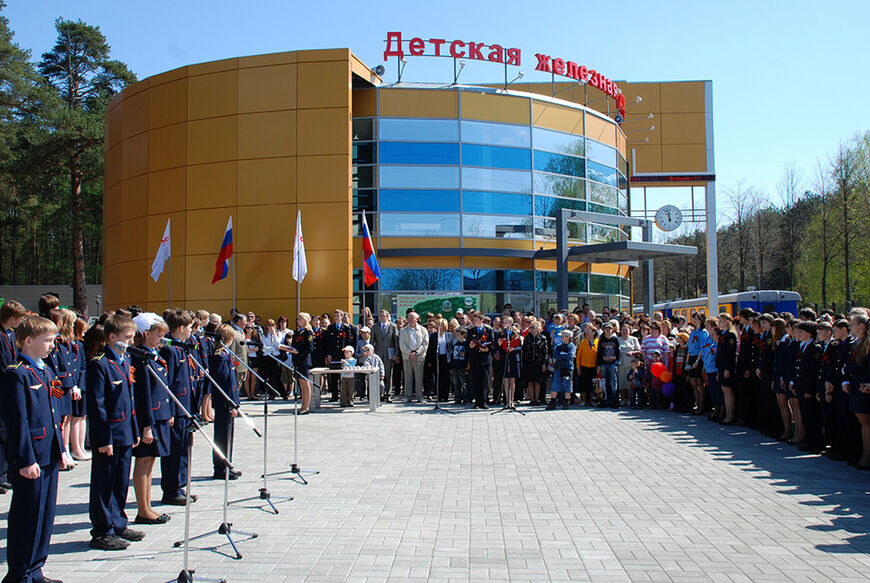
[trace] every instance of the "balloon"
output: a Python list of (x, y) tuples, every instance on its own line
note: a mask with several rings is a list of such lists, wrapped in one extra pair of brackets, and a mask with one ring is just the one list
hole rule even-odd
[(659, 379), (664, 383), (670, 383), (672, 380), (672, 374), (669, 372), (665, 370), (659, 375)]
[(661, 377), (660, 376), (666, 369), (664, 364), (660, 362), (652, 363), (650, 370), (653, 375), (657, 378)]
[(675, 386), (673, 382), (666, 382), (662, 387), (662, 394), (667, 397), (673, 396), (675, 392)]

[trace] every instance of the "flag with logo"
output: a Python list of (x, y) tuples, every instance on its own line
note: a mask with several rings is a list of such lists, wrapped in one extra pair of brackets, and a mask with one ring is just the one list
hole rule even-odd
[(216, 261), (216, 270), (212, 280), (212, 284), (227, 277), (229, 269), (229, 261), (232, 256), (233, 252), (232, 223), (232, 216), (230, 216), (227, 225), (218, 257)]
[(377, 260), (374, 247), (365, 216), (365, 210), (362, 213), (362, 221), (363, 239), (362, 243), (363, 257), (364, 281), (366, 286), (370, 286), (379, 280), (380, 276), (379, 266)]
[(292, 276), (295, 281), (301, 283), (307, 273), (307, 262), (305, 254), (304, 244), (301, 223), (301, 210), (297, 213), (296, 233), (293, 251)]
[(170, 226), (170, 219), (168, 218), (163, 236), (155, 258), (153, 262), (151, 276), (154, 281), (157, 282), (165, 267), (166, 261), (170, 259), (171, 255)]

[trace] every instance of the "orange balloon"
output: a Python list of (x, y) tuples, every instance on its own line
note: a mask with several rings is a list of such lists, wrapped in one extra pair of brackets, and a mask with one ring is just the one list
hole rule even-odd
[(650, 370), (653, 375), (657, 378), (661, 377), (660, 376), (666, 369), (664, 364), (660, 362), (656, 362), (651, 365)]
[(666, 370), (661, 373), (659, 377), (662, 382), (665, 383), (671, 382), (672, 378), (672, 374)]

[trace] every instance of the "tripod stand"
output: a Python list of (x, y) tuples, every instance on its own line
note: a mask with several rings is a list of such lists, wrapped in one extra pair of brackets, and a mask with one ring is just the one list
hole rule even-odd
[[(304, 485), (309, 485), (303, 474), (316, 475), (320, 472), (316, 470), (304, 470), (300, 469), (297, 462), (298, 446), (298, 393), (294, 387), (294, 438), (293, 459), (289, 473), (293, 475), (290, 479)], [(298, 388), (300, 379), (304, 379), (314, 387), (322, 388), (307, 377), (303, 375), (294, 367), (278, 359), (272, 355), (268, 355), (274, 360), (282, 366), (290, 370)], [(278, 475), (285, 472), (280, 472), (273, 475)]]
[[(228, 522), (228, 509), (229, 465), (225, 468), (224, 483), (223, 510), (222, 522), (216, 530), (204, 533), (191, 538), (188, 540), (194, 540), (215, 534), (220, 534), (226, 536), (236, 555), (235, 559), (238, 560), (242, 558), (232, 537), (233, 530), (232, 523)], [(191, 359), (200, 369), (205, 376), (224, 398), (226, 403), (232, 407), (241, 417), (247, 421), (251, 428), (258, 437), (263, 437), (250, 419), (229, 397), (196, 359)], [(258, 535), (252, 532), (236, 531), (239, 534), (255, 539)], [(229, 449), (232, 449), (233, 436), (229, 435)], [(177, 547), (181, 546), (182, 542), (180, 540), (173, 545)], [(190, 471), (188, 471), (188, 482), (190, 479)], [(189, 457), (191, 452), (189, 449)]]
[[(190, 517), (191, 497), (191, 473), (189, 460), (186, 487), (184, 541), (174, 543), (174, 547), (184, 546), (182, 570), (177, 577), (177, 583), (193, 583), (195, 570), (189, 568)], [(164, 389), (184, 416), (189, 420), (195, 429), (200, 432), (209, 443), (213, 450), (224, 463), (228, 472), (232, 467), (231, 463), (217, 445), (210, 439), (196, 419), (186, 409), (167, 385), (151, 367), (146, 365), (146, 367), (155, 379)], [(193, 432), (189, 424), (185, 436), (187, 447), (188, 459), (192, 461)], [(226, 579), (211, 579), (219, 583), (225, 583)]]
[(453, 411), (440, 407), (440, 373), (439, 369), (440, 369), (437, 350), (436, 349), (435, 370), (435, 379), (436, 399), (434, 407), (428, 410), (417, 412), (420, 414), (447, 414), (453, 415), (457, 414)]
[(236, 355), (225, 343), (221, 342), (224, 348), (239, 362), (244, 365), (249, 372), (262, 382), (267, 389), (263, 397), (264, 416), (263, 437), (263, 460), (262, 487), (260, 488), (257, 496), (236, 500), (230, 503), (237, 503), (257, 499), (265, 501), (274, 514), (279, 514), (278, 510), (272, 501), (273, 498), (284, 500), (294, 500), (292, 496), (273, 496), (268, 488), (267, 479), (268, 474), (267, 469), (268, 442), (269, 398), (269, 390), (276, 396), (282, 396), (279, 392), (260, 376), (245, 362)]
[(508, 367), (508, 362), (511, 357), (510, 334), (508, 330), (506, 337), (506, 346), (504, 364), (502, 377), (500, 391), (504, 400), (504, 405), (501, 409), (491, 412), (490, 415), (493, 415), (504, 412), (521, 414), (522, 416), (526, 416), (525, 412), (519, 410), (511, 403), (509, 401), (505, 388), (506, 375)]

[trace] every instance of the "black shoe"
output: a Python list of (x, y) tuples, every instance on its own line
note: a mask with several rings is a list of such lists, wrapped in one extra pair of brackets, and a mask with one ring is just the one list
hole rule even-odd
[(555, 401), (551, 401), (547, 404), (546, 409), (547, 410), (553, 410), (556, 408), (556, 404)]
[(567, 402), (562, 404), (564, 405), (562, 406), (563, 410), (565, 410), (569, 408), (569, 404)]
[(0, 481), (0, 488), (7, 490), (12, 490), (13, 488), (12, 484), (6, 480), (2, 481)]
[(124, 530), (116, 534), (123, 540), (135, 542), (143, 540), (145, 537), (145, 533), (141, 531), (134, 530), (129, 528), (125, 528)]
[(130, 543), (115, 535), (106, 535), (98, 537), (93, 537), (89, 544), (90, 548), (108, 551), (118, 551), (127, 549), (130, 545)]
[(227, 474), (223, 472), (217, 472), (213, 474), (212, 479), (217, 480), (223, 480), (227, 478), (232, 481), (238, 479), (238, 475), (232, 471)]
[(489, 407), (486, 403), (482, 403), (479, 408), (482, 409), (488, 409)]
[(39, 581), (36, 583), (64, 583), (60, 580), (50, 579), (46, 577), (44, 577)]
[(163, 514), (158, 517), (154, 519), (145, 518), (137, 515), (134, 521), (135, 524), (144, 524), (151, 525), (160, 524), (164, 524), (172, 518), (168, 514)]
[[(182, 506), (186, 505), (186, 496), (178, 496), (171, 498), (164, 498), (161, 500), (162, 504), (169, 505)], [(191, 502), (196, 502), (197, 496), (195, 495), (191, 495)]]

